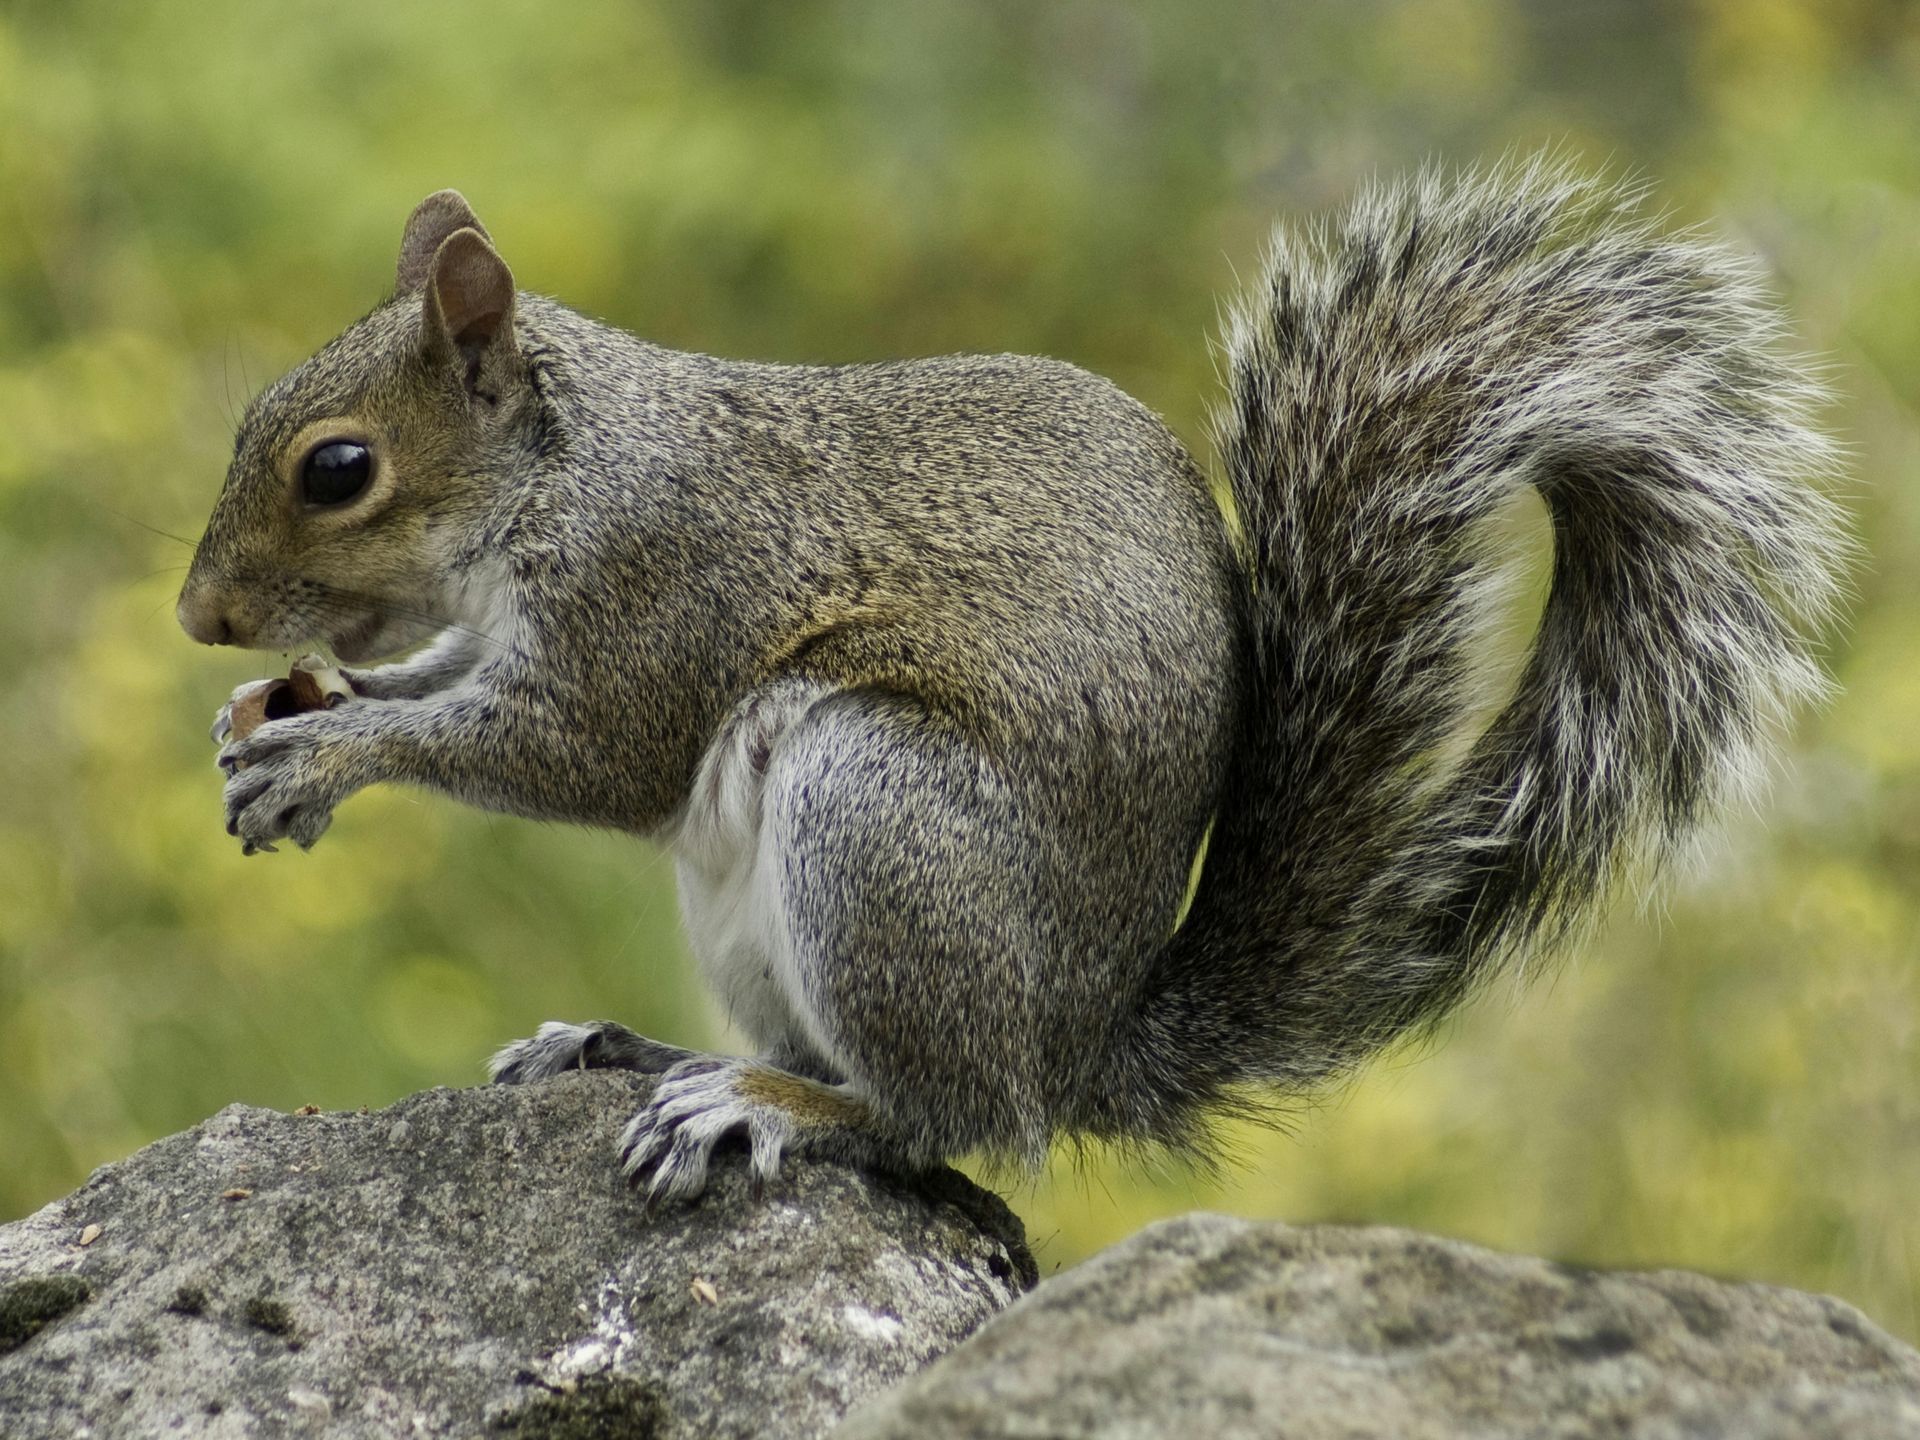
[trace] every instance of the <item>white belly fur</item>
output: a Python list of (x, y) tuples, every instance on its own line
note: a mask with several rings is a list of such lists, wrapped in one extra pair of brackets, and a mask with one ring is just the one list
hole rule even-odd
[(825, 691), (795, 684), (757, 693), (735, 709), (703, 756), (689, 801), (664, 838), (674, 851), (684, 927), (701, 972), (732, 1018), (763, 1050), (796, 1043), (820, 1053), (818, 1027), (805, 1009), (782, 892), (785, 865), (778, 824), (767, 824), (762, 805), (768, 774), (778, 762), (781, 737)]

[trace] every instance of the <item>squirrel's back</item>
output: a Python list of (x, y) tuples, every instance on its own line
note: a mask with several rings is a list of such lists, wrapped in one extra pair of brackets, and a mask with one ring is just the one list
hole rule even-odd
[[(757, 618), (771, 648), (760, 665), (917, 695), (963, 719), (1013, 764), (1044, 739), (1060, 742), (1084, 729), (1069, 712), (1095, 706), (1090, 731), (1178, 729), (1181, 707), (1210, 712), (1217, 745), (1225, 686), (1236, 665), (1239, 566), (1204, 473), (1153, 413), (1108, 381), (1064, 362), (1024, 355), (963, 355), (829, 368), (740, 362), (659, 349), (547, 302), (524, 306), (524, 322), (552, 360), (548, 383), (573, 448), (560, 479), (578, 490), (573, 516), (582, 549), (661, 559), (666, 533), (728, 592), (757, 592), (780, 611)], [(595, 524), (594, 486), (619, 485), (620, 525)], [(648, 524), (650, 508), (678, 507)], [(1108, 707), (1129, 696), (1126, 715)]]

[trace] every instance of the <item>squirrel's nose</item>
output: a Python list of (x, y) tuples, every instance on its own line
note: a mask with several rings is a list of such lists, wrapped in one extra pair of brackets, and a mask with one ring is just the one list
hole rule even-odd
[(209, 603), (204, 598), (183, 593), (176, 607), (177, 617), (184, 631), (196, 642), (209, 645), (230, 644), (233, 640), (232, 626), (222, 607), (215, 603)]

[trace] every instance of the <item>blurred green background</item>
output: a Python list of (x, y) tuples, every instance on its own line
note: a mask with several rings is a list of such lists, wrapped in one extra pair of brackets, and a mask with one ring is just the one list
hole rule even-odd
[(1920, 19), (1903, 0), (1711, 0), (1594, 4), (1451, 0), (1318, 4), (760, 3), (85, 3), (0, 6), (0, 1219), (25, 1214), (105, 1162), (229, 1103), (376, 1107), (422, 1085), (475, 1083), (487, 1052), (550, 1017), (616, 1016), (664, 1039), (724, 1043), (677, 935), (669, 864), (638, 842), (482, 816), (425, 795), (379, 790), (350, 801), (318, 850), (245, 860), (223, 830), (206, 723), (231, 686), (281, 662), (189, 645), (171, 618), (186, 548), (217, 490), (240, 403), (382, 295), (409, 206), (440, 185), (468, 193), (522, 282), (672, 346), (791, 361), (849, 361), (962, 349), (1043, 351), (1112, 375), (1202, 448), (1217, 298), (1251, 269), (1270, 221), (1329, 208), (1369, 174), (1556, 144), (1588, 163), (1645, 172), (1681, 221), (1707, 221), (1774, 269), (1804, 346), (1827, 359), (1838, 397), (1828, 420), (1852, 449), (1848, 499), (1871, 551), (1849, 632), (1831, 647), (1844, 696), (1809, 725), (1765, 815), (1741, 817), (1653, 919), (1626, 913), (1554, 983), (1485, 997), (1432, 1044), (1391, 1056), (1301, 1114), (1292, 1134), (1237, 1133), (1243, 1165), (1220, 1184), (1093, 1161), (1011, 1190), (1050, 1269), (1180, 1209), (1406, 1223), (1593, 1264), (1678, 1264), (1838, 1292), (1904, 1336), (1920, 1337), (1920, 484)]

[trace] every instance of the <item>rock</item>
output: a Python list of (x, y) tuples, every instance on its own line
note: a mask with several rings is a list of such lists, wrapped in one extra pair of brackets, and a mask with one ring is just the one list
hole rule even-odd
[(761, 1202), (749, 1198), (740, 1156), (721, 1161), (701, 1203), (648, 1216), (618, 1176), (614, 1137), (648, 1091), (643, 1078), (590, 1071), (532, 1086), (425, 1091), (376, 1114), (289, 1115), (237, 1106), (98, 1172), (76, 1193), (0, 1230), (0, 1434), (11, 1440), (82, 1436), (553, 1436), (562, 1435), (813, 1436), (825, 1433), (854, 1402), (909, 1375), (1010, 1302), (1036, 1278), (1019, 1223), (1000, 1202), (951, 1171), (927, 1181), (897, 1181), (796, 1161)]
[(1920, 1437), (1920, 1357), (1838, 1300), (1677, 1272), (1600, 1274), (1397, 1230), (1263, 1225), (1200, 1214), (1154, 1227), (1012, 1304), (1036, 1277), (1017, 1222), (999, 1201), (953, 1173), (911, 1182), (796, 1162), (762, 1202), (749, 1197), (738, 1156), (722, 1162), (702, 1203), (648, 1217), (617, 1176), (613, 1138), (647, 1091), (642, 1078), (595, 1071), (531, 1086), (424, 1092), (377, 1114), (285, 1115), (238, 1106), (99, 1172), (77, 1193), (0, 1230), (0, 1434), (11, 1440), (83, 1436), (810, 1437), (1178, 1437), (1182, 1440), (1602, 1436), (1649, 1440), (1872, 1440)]
[(856, 1410), (835, 1440), (1049, 1437), (1332, 1440), (1606, 1436), (1650, 1440), (1911, 1440), (1920, 1435), (1920, 1354), (1887, 1336), (1853, 1308), (1830, 1298), (1677, 1272), (1595, 1273), (1389, 1228), (1293, 1228), (1198, 1214), (1157, 1225), (1043, 1286), (913, 1380)]

